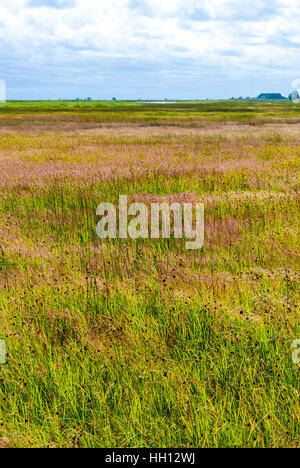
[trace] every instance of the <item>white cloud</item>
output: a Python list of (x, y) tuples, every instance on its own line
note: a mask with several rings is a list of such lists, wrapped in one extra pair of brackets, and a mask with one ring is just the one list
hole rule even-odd
[(300, 39), (299, 34), (300, 4), (298, 0), (195, 0), (1, 0), (0, 13), (0, 39), (1, 43), (0, 64), (2, 75), (6, 65), (15, 69), (26, 65), (45, 66), (72, 62), (74, 66), (80, 66), (81, 61), (88, 57), (96, 59), (107, 58), (138, 61), (153, 63), (164, 61), (170, 63), (182, 60), (189, 60), (207, 67), (223, 69), (232, 74), (267, 73), (275, 68), (279, 74), (292, 74), (294, 68), (299, 70), (299, 57)]

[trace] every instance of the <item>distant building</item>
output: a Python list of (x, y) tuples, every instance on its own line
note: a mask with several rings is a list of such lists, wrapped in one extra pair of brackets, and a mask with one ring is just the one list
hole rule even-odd
[(259, 100), (286, 100), (287, 98), (281, 95), (281, 93), (262, 93), (256, 98)]

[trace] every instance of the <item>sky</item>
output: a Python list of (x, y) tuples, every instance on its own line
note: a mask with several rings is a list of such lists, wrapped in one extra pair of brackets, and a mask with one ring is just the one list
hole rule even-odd
[(280, 92), (286, 96), (292, 89), (292, 83), (300, 79), (300, 0), (0, 0), (0, 79), (5, 80), (8, 99), (69, 99), (90, 97), (94, 99), (195, 99), (218, 99), (243, 96), (256, 96), (262, 92)]

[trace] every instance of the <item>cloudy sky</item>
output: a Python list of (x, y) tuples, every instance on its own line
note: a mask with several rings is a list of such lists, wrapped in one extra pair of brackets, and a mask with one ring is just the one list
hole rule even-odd
[(0, 78), (6, 80), (8, 99), (33, 99), (91, 97), (102, 99), (139, 99), (178, 98), (182, 99), (205, 98), (227, 98), (233, 96), (254, 96), (261, 92), (281, 92), (286, 95), (291, 89), (291, 83), (300, 77), (300, 0), (0, 0)]

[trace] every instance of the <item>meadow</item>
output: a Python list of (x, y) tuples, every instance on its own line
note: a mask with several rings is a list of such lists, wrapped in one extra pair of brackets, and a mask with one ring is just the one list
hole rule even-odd
[[(238, 101), (150, 104), (135, 102), (12, 102), (0, 105), (0, 339), (5, 340), (8, 352), (7, 363), (0, 366), (0, 447), (299, 447), (299, 366), (292, 359), (292, 343), (300, 337), (299, 314), (299, 233), (300, 106), (287, 102)], [(100, 240), (96, 234), (96, 207), (103, 201), (117, 204), (119, 194), (126, 194), (131, 202), (200, 202), (205, 204), (205, 244), (201, 250), (189, 251), (184, 248), (184, 239), (134, 240)]]

